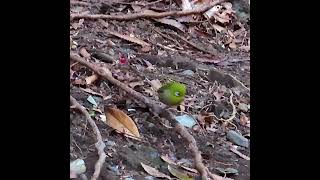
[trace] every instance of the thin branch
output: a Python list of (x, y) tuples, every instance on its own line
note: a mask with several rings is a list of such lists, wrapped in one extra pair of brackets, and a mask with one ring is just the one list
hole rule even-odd
[(202, 159), (201, 154), (196, 144), (196, 142), (194, 138), (181, 124), (177, 123), (176, 124), (175, 129), (183, 138), (187, 140), (189, 144), (189, 148), (191, 151), (193, 155), (195, 161), (194, 163), (195, 167), (201, 175), (202, 180), (207, 180), (208, 178), (207, 179), (208, 174), (207, 173), (206, 168), (202, 162)]
[(146, 6), (155, 4), (164, 0), (157, 0), (152, 2), (146, 3), (140, 3), (136, 2), (132, 3), (128, 2), (114, 2), (117, 4), (131, 5)]
[(168, 33), (176, 36), (188, 44), (196, 49), (201, 51), (205, 53), (207, 53), (213, 56), (217, 56), (216, 55), (214, 52), (206, 50), (205, 48), (201, 47), (198, 45), (192, 42), (187, 40), (187, 39), (176, 33), (168, 32)]
[(207, 170), (209, 177), (210, 177), (214, 180), (234, 180), (231, 178), (221, 177), (221, 176), (211, 173), (207, 168)]
[(169, 16), (179, 17), (180, 16), (185, 16), (193, 14), (198, 14), (204, 12), (208, 10), (214, 6), (225, 1), (226, 0), (218, 0), (216, 1), (211, 3), (195, 9), (186, 11), (175, 11), (163, 12), (159, 13), (157, 12), (153, 12), (149, 10), (144, 11), (140, 13), (127, 14), (119, 15), (113, 15), (97, 14), (91, 15), (93, 14), (71, 14), (70, 17), (71, 20), (84, 18), (85, 19), (89, 19), (94, 20), (99, 19), (118, 20), (122, 21), (123, 20), (132, 20), (142, 18), (161, 18)]
[(236, 148), (232, 147), (231, 146), (230, 151), (232, 151), (233, 152), (241, 157), (246, 160), (250, 160), (250, 157), (247, 156), (238, 151)]
[(178, 47), (183, 49), (183, 48), (176, 39), (174, 39), (168, 35), (164, 34), (155, 28), (153, 29), (151, 29), (163, 37), (170, 40), (175, 43)]
[(229, 74), (230, 77), (241, 86), (248, 91), (249, 91), (251, 90), (247, 87), (239, 80), (235, 77)]
[(70, 1), (71, 6), (72, 5), (77, 5), (88, 6), (91, 4), (87, 2), (77, 1)]
[(202, 161), (201, 153), (198, 148), (195, 140), (193, 136), (189, 133), (185, 127), (180, 124), (175, 120), (175, 116), (168, 110), (166, 105), (160, 102), (150, 99), (146, 97), (140, 93), (132, 89), (125, 84), (115, 79), (109, 69), (100, 67), (94, 64), (87, 61), (75, 54), (70, 54), (70, 59), (79, 63), (89, 68), (94, 72), (101, 76), (102, 78), (107, 80), (113, 84), (117, 86), (131, 95), (131, 96), (144, 103), (150, 108), (151, 112), (156, 114), (161, 116), (159, 117), (166, 118), (171, 123), (175, 125), (175, 131), (179, 134), (188, 142), (190, 151), (192, 152), (193, 157), (195, 161), (194, 163), (195, 167), (200, 173), (203, 180), (208, 180), (208, 175), (207, 171)]
[(85, 108), (76, 101), (76, 99), (71, 96), (70, 97), (70, 101), (73, 107), (74, 105), (75, 109), (77, 109), (84, 115), (91, 126), (93, 130), (96, 135), (97, 141), (95, 144), (95, 146), (98, 151), (99, 158), (95, 165), (95, 170), (93, 175), (91, 178), (91, 180), (96, 180), (98, 177), (100, 173), (103, 163), (105, 162), (106, 156), (105, 151), (104, 153), (105, 144), (102, 139), (101, 133), (100, 132), (97, 126), (90, 116), (90, 115)]

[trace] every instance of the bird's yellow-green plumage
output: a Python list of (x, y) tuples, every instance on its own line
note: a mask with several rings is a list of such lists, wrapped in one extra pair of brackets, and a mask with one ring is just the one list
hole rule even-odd
[(180, 104), (184, 99), (186, 92), (186, 86), (183, 84), (176, 82), (171, 82), (164, 85), (160, 88), (158, 90), (159, 100), (165, 104), (172, 106), (175, 106)]

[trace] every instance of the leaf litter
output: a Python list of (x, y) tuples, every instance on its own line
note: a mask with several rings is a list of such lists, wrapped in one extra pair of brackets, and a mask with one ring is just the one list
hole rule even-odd
[[(224, 91), (217, 88), (222, 84), (229, 85), (226, 76), (214, 82), (208, 80), (208, 69), (219, 68), (223, 74), (230, 74), (236, 77), (247, 77), (240, 79), (243, 84), (249, 87), (249, 79), (250, 68), (243, 71), (243, 67), (249, 67), (249, 60), (243, 60), (242, 55), (250, 54), (250, 30), (247, 22), (237, 17), (239, 13), (233, 2), (217, 4), (213, 13), (206, 17), (205, 13), (182, 16), (169, 16), (156, 19), (146, 17), (124, 21), (111, 20), (95, 21), (84, 18), (70, 20), (70, 45), (71, 51), (77, 52), (88, 61), (110, 68), (114, 77), (139, 92), (158, 101), (156, 90), (161, 86), (161, 82), (167, 82), (171, 80), (179, 81), (187, 85), (187, 94), (184, 103), (174, 112), (177, 117), (187, 114), (195, 117), (199, 124), (188, 130), (196, 139), (199, 147), (213, 154), (220, 152), (230, 152), (234, 155), (228, 158), (221, 156), (221, 161), (228, 163), (229, 159), (235, 163), (231, 168), (242, 167), (249, 167), (237, 169), (239, 174), (232, 174), (237, 179), (244, 179), (250, 177), (249, 163), (241, 161), (250, 152), (248, 148), (237, 150), (231, 150), (225, 146), (226, 131), (231, 129), (250, 135), (250, 96), (243, 96), (245, 90), (239, 89), (235, 94), (234, 100), (236, 108), (235, 122), (238, 122), (237, 129), (229, 124), (222, 128), (223, 123), (214, 117), (222, 113), (226, 118), (230, 117), (232, 110), (229, 99), (229, 86)], [(156, 148), (159, 153), (173, 153), (192, 162), (192, 157), (187, 151), (186, 142), (175, 134), (168, 123), (152, 115), (149, 110), (144, 108), (135, 100), (130, 98), (127, 93), (104, 80), (100, 81), (89, 69), (78, 64), (71, 68), (70, 78), (72, 86), (80, 87), (81, 91), (79, 95), (71, 91), (72, 95), (91, 111), (104, 139), (111, 140), (117, 144), (113, 151), (106, 153), (113, 156), (108, 163), (119, 165), (118, 169), (121, 177), (129, 177), (136, 179), (141, 170), (136, 166), (132, 166), (139, 151), (137, 147), (142, 145), (136, 139), (146, 138), (148, 146)], [(83, 157), (87, 167), (94, 167), (96, 160), (92, 146), (95, 142), (89, 141), (92, 135), (83, 118), (72, 122), (79, 122), (79, 126), (72, 123), (70, 132), (71, 138), (81, 134), (82, 140), (77, 139), (79, 147), (73, 147), (70, 153), (71, 157)], [(153, 14), (184, 9), (173, 0), (172, 6), (164, 1), (160, 1), (151, 5), (125, 4), (120, 5), (114, 2), (110, 2), (106, 14), (128, 15), (153, 9)], [(101, 4), (98, 3), (94, 6), (86, 6), (79, 8), (73, 5), (71, 13), (92, 15), (100, 11)], [(186, 9), (191, 10), (213, 1), (190, 1), (184, 0)], [(91, 56), (94, 49), (109, 55), (106, 62)], [(180, 164), (179, 168), (183, 169), (196, 176), (200, 174), (188, 164)], [(128, 159), (124, 159), (118, 155), (126, 147), (133, 149)], [(216, 172), (214, 169), (219, 167), (212, 164), (213, 158), (205, 158), (211, 173)], [(160, 59), (141, 59), (138, 54), (154, 54)], [(199, 45), (206, 47), (211, 46), (218, 50), (214, 53), (209, 53), (200, 49)], [(154, 168), (171, 178), (163, 168), (168, 170), (168, 166), (155, 165)], [(103, 106), (111, 104), (118, 108), (113, 112), (103, 111)], [(181, 71), (190, 70), (194, 72), (192, 76), (182, 76)], [(171, 40), (154, 32), (155, 28), (164, 35), (170, 36)], [(100, 176), (109, 177), (113, 174), (101, 171)], [(230, 179), (213, 174), (209, 176), (218, 179)], [(117, 57), (118, 53), (124, 55), (125, 61)], [(177, 53), (187, 59), (179, 60)], [(184, 39), (169, 34), (176, 33)], [(93, 174), (89, 172), (84, 173), (89, 177)], [(174, 68), (169, 68), (168, 64), (174, 64)], [(95, 101), (98, 96), (103, 101)], [(139, 163), (144, 159), (136, 159)], [(147, 178), (148, 173), (142, 175)], [(230, 61), (235, 58), (239, 61)], [(140, 3), (146, 4), (147, 0)], [(200, 31), (205, 33), (194, 33)], [(212, 147), (207, 146), (208, 142)], [(174, 162), (178, 160), (170, 159)], [(163, 143), (168, 141), (172, 143)], [(201, 131), (203, 127), (205, 131)], [(82, 155), (79, 151), (80, 147)]]

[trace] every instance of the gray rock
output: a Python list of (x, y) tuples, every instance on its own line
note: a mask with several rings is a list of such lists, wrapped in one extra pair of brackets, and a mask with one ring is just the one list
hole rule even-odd
[(231, 130), (227, 132), (227, 139), (229, 140), (233, 143), (240, 146), (248, 148), (249, 146), (249, 140), (244, 137), (236, 132), (236, 131)]
[(238, 107), (241, 111), (246, 112), (248, 112), (250, 106), (248, 106), (248, 105), (243, 103), (239, 103)]
[(117, 144), (113, 141), (109, 141), (109, 140), (105, 142), (105, 145), (108, 146), (115, 146)]
[(154, 177), (152, 176), (146, 176), (145, 179), (148, 180), (154, 180)]
[(181, 73), (184, 75), (193, 76), (194, 74), (195, 73), (191, 70), (185, 70)]

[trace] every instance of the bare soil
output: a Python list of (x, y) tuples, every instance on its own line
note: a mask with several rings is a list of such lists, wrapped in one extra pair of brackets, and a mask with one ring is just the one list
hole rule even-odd
[[(237, 106), (241, 103), (250, 104), (250, 92), (237, 83), (225, 83), (231, 81), (228, 75), (232, 75), (250, 89), (250, 59), (249, 52), (223, 47), (215, 42), (222, 41), (218, 35), (212, 36), (188, 33), (184, 33), (170, 26), (161, 24), (150, 19), (139, 19), (127, 21), (119, 21), (111, 20), (105, 21), (108, 30), (135, 37), (151, 44), (151, 50), (144, 50), (141, 46), (106, 33), (106, 25), (102, 25), (98, 20), (81, 20), (77, 19), (70, 22), (70, 34), (73, 46), (71, 51), (79, 53), (83, 47), (91, 56), (88, 60), (95, 63), (107, 65), (112, 71), (115, 78), (129, 85), (146, 96), (157, 100), (156, 96), (150, 93), (150, 81), (157, 79), (162, 83), (174, 80), (186, 84), (187, 88), (187, 94), (183, 105), (184, 109), (178, 108), (175, 115), (187, 114), (198, 117), (201, 111), (213, 113), (219, 118), (227, 119), (232, 113), (229, 90), (233, 91), (234, 97), (233, 101), (236, 107), (237, 112), (235, 117), (232, 121), (243, 136), (250, 139), (250, 128), (242, 123), (240, 117), (245, 115), (250, 122), (250, 110), (244, 111)], [(186, 142), (162, 122), (139, 103), (117, 87), (106, 81), (99, 79), (90, 84), (86, 83), (85, 78), (91, 76), (92, 72), (83, 66), (71, 62), (71, 77), (70, 94), (91, 113), (107, 145), (105, 150), (107, 157), (98, 179), (123, 179), (130, 177), (137, 180), (150, 176), (141, 167), (140, 162), (147, 164), (170, 176), (165, 162), (159, 156), (166, 155), (177, 161), (184, 161), (186, 166), (192, 167), (193, 159)], [(222, 126), (223, 122), (213, 118), (212, 122), (188, 129), (195, 138), (202, 155), (204, 163), (212, 173), (224, 176), (217, 168), (233, 168), (238, 170), (238, 175), (229, 174), (225, 176), (238, 180), (250, 180), (250, 162), (229, 150), (235, 144), (228, 140), (226, 135), (228, 130), (235, 129), (232, 125)], [(94, 171), (94, 165), (98, 158), (97, 152), (94, 144), (96, 140), (95, 135), (84, 116), (72, 110), (70, 116), (70, 161), (80, 158), (84, 160), (87, 168), (85, 174), (89, 179)], [(143, 142), (128, 138), (112, 129), (103, 122), (100, 117), (104, 112), (104, 105), (113, 105), (124, 112), (134, 120), (144, 141)], [(88, 11), (92, 14), (112, 14), (117, 12), (126, 13), (133, 10), (131, 5), (115, 4), (104, 5), (98, 2), (87, 5), (71, 5), (71, 13)], [(217, 55), (213, 57), (190, 46), (176, 37), (171, 36), (179, 45), (155, 32), (154, 28), (164, 34), (171, 35), (165, 32), (176, 32), (202, 47), (214, 48)], [(86, 99), (91, 95), (95, 99), (102, 114), (93, 110), (93, 105)], [(250, 149), (238, 146), (238, 150), (243, 154), (250, 157)], [(96, 54), (103, 53), (108, 55), (114, 59), (109, 62)], [(169, 7), (168, 3), (160, 2), (151, 6), (160, 8)], [(82, 89), (88, 89), (101, 94), (106, 98), (86, 92)], [(250, 30), (247, 22), (242, 22), (245, 26), (247, 33), (245, 37), (249, 38)], [(218, 71), (223, 75), (219, 78), (215, 75), (210, 76), (210, 71), (214, 72)], [(186, 74), (185, 70), (190, 70), (194, 73), (190, 75)], [(221, 98), (217, 99), (217, 92), (222, 92)], [(122, 64), (123, 57), (128, 64)], [(203, 28), (201, 24), (192, 26)], [(139, 82), (135, 87), (133, 82)], [(207, 62), (201, 62), (204, 58)]]

